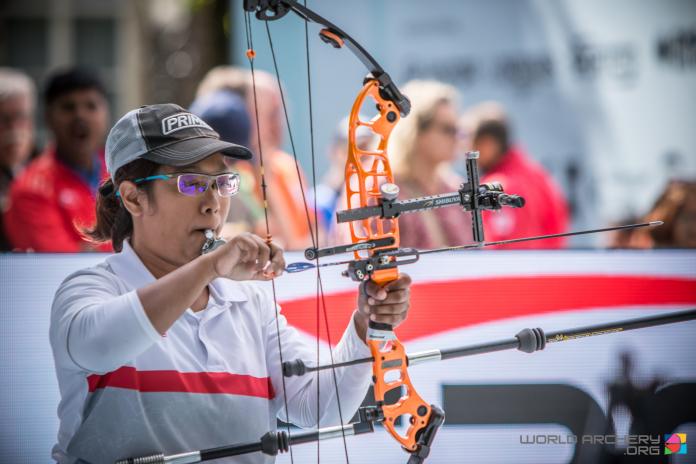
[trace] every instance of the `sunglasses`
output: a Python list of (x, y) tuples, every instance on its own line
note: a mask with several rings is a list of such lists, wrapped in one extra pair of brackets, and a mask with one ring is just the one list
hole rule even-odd
[[(193, 197), (206, 192), (212, 184), (221, 197), (231, 197), (238, 193), (240, 184), (240, 176), (236, 173), (225, 173), (216, 175), (212, 175), (197, 173), (173, 173), (171, 174), (159, 174), (133, 180), (134, 184), (139, 184), (150, 181), (157, 180), (165, 180), (176, 179), (178, 191), (184, 195)], [(115, 194), (119, 197), (119, 191)]]

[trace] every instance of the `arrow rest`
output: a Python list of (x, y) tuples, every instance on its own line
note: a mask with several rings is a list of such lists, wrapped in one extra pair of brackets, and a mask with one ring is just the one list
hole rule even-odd
[(348, 269), (342, 272), (343, 276), (359, 282), (369, 280), (375, 272), (384, 270), (395, 269), (400, 265), (416, 263), (419, 259), (419, 253), (417, 249), (411, 248), (396, 248), (376, 251), (373, 255), (366, 259), (353, 260), (348, 265)]

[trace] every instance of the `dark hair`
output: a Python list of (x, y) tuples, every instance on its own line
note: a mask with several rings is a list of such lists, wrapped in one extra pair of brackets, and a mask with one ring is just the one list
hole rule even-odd
[[(117, 187), (121, 182), (154, 175), (161, 166), (157, 163), (142, 159), (138, 159), (119, 168), (115, 176), (115, 183), (109, 178), (99, 187), (96, 205), (96, 223), (94, 228), (82, 230), (84, 234), (94, 242), (104, 242), (111, 241), (114, 251), (118, 252), (122, 250), (124, 240), (131, 237), (133, 230), (133, 224), (131, 215), (124, 206), (121, 199), (116, 196)], [(139, 189), (146, 191), (149, 197), (151, 184), (146, 182), (138, 185)]]
[(505, 121), (491, 119), (482, 121), (476, 129), (475, 133), (473, 135), (473, 140), (476, 140), (483, 136), (488, 136), (497, 141), (500, 146), (501, 153), (507, 152), (509, 148), (509, 129)]
[(44, 101), (46, 106), (48, 106), (61, 96), (79, 90), (97, 90), (103, 97), (107, 98), (107, 93), (103, 83), (92, 71), (81, 68), (72, 68), (65, 70), (57, 71), (50, 76), (47, 81), (44, 92)]

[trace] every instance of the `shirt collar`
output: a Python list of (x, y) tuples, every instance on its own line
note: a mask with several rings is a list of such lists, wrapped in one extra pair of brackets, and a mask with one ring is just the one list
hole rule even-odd
[[(106, 258), (107, 263), (118, 277), (125, 281), (132, 288), (137, 289), (152, 283), (156, 280), (140, 259), (131, 246), (128, 240), (124, 240), (123, 244), (122, 251), (114, 254)], [(211, 282), (210, 287), (212, 296), (218, 303), (247, 301), (247, 296), (239, 287), (237, 283), (229, 279), (217, 278)]]

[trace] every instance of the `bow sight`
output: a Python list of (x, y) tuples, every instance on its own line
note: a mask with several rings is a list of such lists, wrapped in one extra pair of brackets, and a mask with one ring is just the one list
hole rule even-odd
[[(459, 191), (398, 201), (399, 187), (392, 183), (385, 183), (380, 186), (381, 196), (375, 205), (339, 211), (336, 218), (339, 223), (371, 219), (371, 218), (388, 219), (398, 218), (401, 214), (426, 211), (449, 206), (461, 206), (464, 211), (472, 212), (472, 235), (475, 242), (483, 244), (484, 240), (484, 231), (481, 213), (484, 210), (499, 210), (505, 207), (519, 208), (524, 206), (525, 200), (522, 196), (506, 194), (501, 184), (496, 182), (479, 184), (478, 152), (467, 152), (466, 158), (467, 182), (462, 183)], [(358, 282), (364, 280), (377, 270), (394, 268), (402, 264), (409, 264), (418, 261), (420, 252), (413, 248), (388, 247), (395, 242), (393, 237), (386, 236), (378, 239), (364, 241), (358, 244), (345, 245), (323, 248), (310, 248), (305, 250), (305, 258), (310, 261), (318, 258), (346, 252), (376, 249), (371, 256), (349, 262), (348, 270), (343, 274)]]

